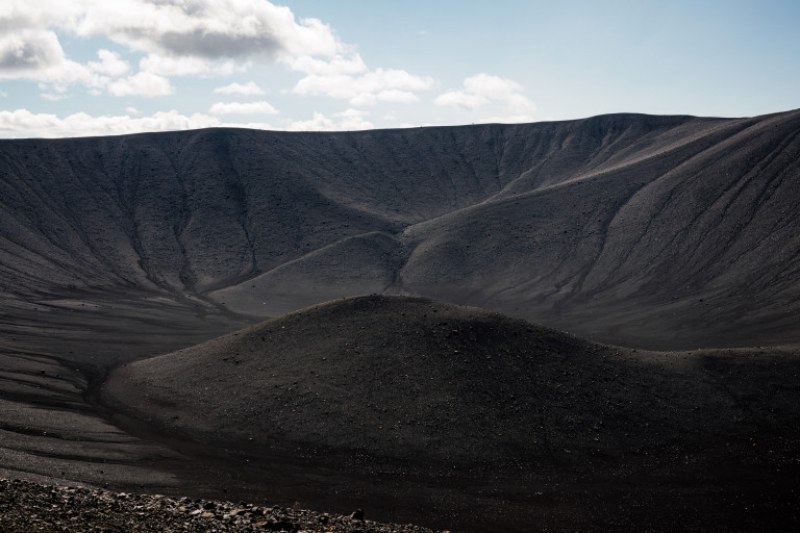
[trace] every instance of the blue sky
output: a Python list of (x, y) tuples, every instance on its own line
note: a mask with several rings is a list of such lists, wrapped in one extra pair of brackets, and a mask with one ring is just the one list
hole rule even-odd
[(612, 112), (746, 116), (800, 108), (800, 1), (567, 1), (552, 2), (497, 0), (493, 2), (456, 1), (278, 0), (3, 0), (0, 4), (0, 137), (96, 135), (225, 125), (287, 130), (339, 130), (496, 122), (526, 122), (577, 118)]

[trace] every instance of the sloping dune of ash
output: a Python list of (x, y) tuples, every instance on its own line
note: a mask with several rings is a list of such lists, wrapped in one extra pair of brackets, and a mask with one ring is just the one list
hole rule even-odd
[[(748, 353), (738, 351), (648, 352), (605, 346), (483, 310), (403, 297), (371, 296), (332, 302), (297, 312), (188, 349), (126, 365), (109, 376), (104, 393), (116, 407), (172, 436), (216, 450), (242, 450), (256, 462), (290, 454), (356, 478), (402, 466), (402, 476), (447, 485), (454, 473), (472, 481), (491, 479), (497, 490), (514, 483), (541, 485), (545, 493), (553, 490), (540, 474), (559, 471), (585, 477), (583, 483), (630, 483), (642, 475), (660, 476), (678, 492), (665, 500), (663, 513), (682, 513), (671, 506), (689, 496), (678, 484), (695, 475), (690, 493), (701, 498), (740, 497), (741, 486), (726, 486), (726, 469), (734, 466), (755, 476), (745, 494), (776, 491), (770, 505), (791, 505), (791, 496), (780, 483), (798, 470), (791, 457), (800, 433), (800, 393), (796, 386), (800, 360), (793, 352), (776, 350)], [(609, 519), (600, 509), (569, 509), (582, 519)], [(638, 498), (656, 496), (656, 488), (638, 487)], [(605, 497), (597, 494), (585, 503), (596, 504)], [(774, 520), (795, 520), (797, 515), (785, 515)], [(773, 469), (761, 472), (765, 460)]]

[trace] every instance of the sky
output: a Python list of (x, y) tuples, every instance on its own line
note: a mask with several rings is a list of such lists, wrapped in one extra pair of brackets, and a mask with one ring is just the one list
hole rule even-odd
[(497, 122), (508, 123), (573, 119), (615, 112), (712, 116), (750, 116), (800, 108), (800, 0), (607, 0), (603, 1), (469, 0), (273, 0), (0, 0), (0, 137), (67, 137), (229, 126), (281, 130), (351, 130)]

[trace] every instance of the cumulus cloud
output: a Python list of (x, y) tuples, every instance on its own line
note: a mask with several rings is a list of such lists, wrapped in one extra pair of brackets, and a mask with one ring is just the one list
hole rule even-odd
[(67, 98), (67, 94), (51, 93), (41, 93), (40, 96), (44, 99), (50, 101), (57, 101), (62, 100)]
[[(244, 72), (259, 60), (276, 61), (305, 76), (294, 87), (293, 94), (324, 96), (346, 100), (355, 106), (366, 106), (381, 102), (412, 102), (418, 100), (418, 93), (432, 87), (434, 80), (399, 69), (368, 68), (361, 56), (340, 40), (330, 26), (315, 18), (297, 18), (288, 7), (278, 6), (266, 0), (49, 0), (5, 0), (0, 7), (0, 77), (37, 80), (59, 85), (84, 84), (93, 95), (106, 91), (114, 95), (163, 95), (172, 92), (168, 77), (193, 75), (212, 76)], [(81, 65), (66, 58), (58, 38), (62, 33), (87, 38), (98, 37), (107, 39), (128, 50), (121, 53), (103, 49), (98, 52), (98, 60)], [(130, 64), (124, 53), (142, 54), (136, 74), (130, 76)], [(260, 94), (241, 87), (228, 94)]]
[(489, 100), (482, 96), (459, 91), (449, 91), (438, 96), (435, 100), (435, 105), (457, 107), (468, 110), (473, 110), (478, 108), (489, 102)]
[(115, 80), (109, 83), (107, 87), (109, 94), (116, 96), (142, 96), (151, 97), (168, 95), (172, 93), (173, 89), (168, 79), (158, 75), (141, 71), (136, 74), (128, 77)]
[(503, 99), (521, 92), (522, 88), (519, 84), (509, 79), (481, 73), (464, 80), (464, 89), (469, 93), (476, 94), (491, 99)]
[(23, 30), (15, 33), (6, 33), (0, 37), (0, 72), (8, 76), (46, 70), (59, 65), (63, 62), (64, 56), (62, 48), (55, 33), (51, 31)]
[(90, 115), (86, 113), (75, 113), (63, 117), (48, 113), (35, 113), (25, 109), (19, 109), (12, 111), (0, 111), (0, 136), (17, 138), (30, 137), (62, 137), (110, 135), (146, 132), (171, 131), (212, 127), (236, 127), (256, 129), (304, 131), (324, 131), (360, 130), (374, 128), (373, 124), (366, 119), (367, 113), (361, 110), (351, 109), (329, 116), (315, 112), (310, 120), (288, 121), (278, 128), (266, 122), (226, 122), (215, 116), (204, 114), (182, 114), (174, 110), (157, 112), (148, 116), (135, 116), (140, 113), (134, 108), (126, 108), (126, 115)]
[(71, 2), (52, 0), (40, 0), (33, 2), (26, 0), (4, 0), (0, 6), (0, 33), (33, 29), (40, 29), (59, 24), (66, 24), (75, 25), (80, 14), (88, 8), (86, 0), (69, 1)]
[(434, 82), (431, 78), (414, 75), (404, 70), (379, 68), (359, 75), (345, 74), (309, 74), (295, 85), (293, 90), (294, 94), (311, 95), (322, 95), (334, 98), (347, 100), (355, 106), (373, 105), (379, 102), (410, 102), (418, 100), (417, 92), (426, 90), (433, 86)]
[[(8, 78), (47, 80), (53, 83), (82, 83), (94, 87), (110, 83), (91, 74), (113, 77), (123, 76), (128, 70), (125, 59), (107, 50), (100, 50), (100, 61), (79, 65), (66, 59), (56, 32), (86, 37), (104, 37), (132, 51), (145, 54), (139, 65), (139, 71), (163, 77), (178, 75), (202, 74), (206, 75), (229, 74), (245, 69), (258, 57), (289, 62), (301, 57), (319, 58), (334, 57), (345, 48), (329, 26), (316, 19), (296, 19), (291, 10), (264, 0), (78, 0), (67, 2), (60, 0), (4, 0), (0, 9), (0, 76)], [(65, 76), (66, 66), (79, 71), (79, 75)], [(145, 80), (141, 75), (127, 84)], [(120, 92), (120, 84), (115, 84), (115, 91)]]
[(140, 63), (140, 70), (164, 76), (201, 74), (206, 75), (222, 75), (245, 70), (254, 59), (262, 58), (289, 62), (300, 56), (321, 57), (334, 57), (343, 47), (331, 28), (317, 19), (297, 19), (289, 8), (275, 5), (267, 0), (89, 0), (82, 0), (85, 9), (77, 15), (67, 18), (68, 29), (82, 36), (103, 36), (132, 50), (147, 54)]
[[(297, 18), (290, 8), (273, 4), (277, 0), (40, 0), (0, 0), (0, 78), (36, 81), (42, 98), (54, 100), (74, 96), (77, 88), (94, 95), (158, 97), (173, 94), (172, 76), (216, 76), (242, 73), (261, 61), (272, 61), (291, 69), (301, 78), (291, 89), (291, 94), (327, 97), (346, 101), (355, 108), (383, 103), (406, 103), (418, 101), (421, 93), (434, 87), (434, 79), (397, 68), (370, 68), (354, 48), (342, 42), (330, 26), (315, 18)], [(181, 124), (221, 125), (220, 116), (278, 112), (267, 102), (217, 102), (206, 113), (187, 116), (172, 111), (146, 117), (132, 111), (122, 116), (92, 116), (79, 113), (63, 117), (33, 113), (27, 110), (3, 111), (3, 131), (14, 133), (25, 116), (49, 135), (88, 135), (164, 129)], [(364, 111), (352, 110), (328, 115), (316, 113), (308, 120), (281, 122), (293, 129), (362, 129), (372, 127)], [(216, 94), (254, 96), (266, 93), (253, 81), (226, 84), (215, 89)], [(68, 44), (79, 39), (87, 45), (103, 41), (92, 60), (74, 61)], [(114, 121), (129, 120), (133, 126), (115, 126)], [(256, 127), (269, 126), (258, 121)]]
[(85, 9), (78, 20), (75, 29), (79, 35), (104, 35), (135, 50), (175, 56), (192, 56), (213, 59), (265, 55), (273, 57), (308, 55), (334, 55), (339, 49), (339, 42), (330, 27), (316, 19), (297, 19), (289, 8), (275, 5), (266, 0), (160, 0), (155, 2), (143, 0), (84, 0)]
[(304, 73), (305, 77), (298, 81), (292, 90), (293, 94), (323, 96), (347, 100), (353, 106), (370, 106), (382, 102), (407, 103), (420, 100), (416, 93), (432, 88), (434, 82), (433, 78), (415, 75), (401, 69), (369, 69), (360, 54), (352, 53), (348, 55), (337, 54), (331, 58), (316, 58), (308, 56), (301, 56), (286, 62), (292, 69)]
[(54, 114), (44, 113), (34, 113), (23, 108), (12, 111), (0, 111), (0, 135), (8, 137), (50, 137), (106, 135), (135, 133), (149, 131), (166, 131), (202, 128), (222, 125), (219, 119), (202, 114), (184, 115), (175, 111), (157, 112), (150, 116), (134, 118), (128, 115), (114, 116), (109, 115), (93, 116), (86, 113), (75, 113), (62, 118)]
[(266, 92), (253, 81), (243, 84), (236, 82), (223, 86), (215, 88), (213, 92), (220, 94), (256, 95), (262, 95)]
[(0, 79), (27, 79), (50, 85), (58, 92), (63, 92), (68, 85), (80, 83), (90, 87), (101, 86), (105, 80), (85, 66), (71, 61), (66, 58), (57, 36), (54, 32), (46, 30), (23, 29), (0, 34)]
[(88, 66), (92, 71), (114, 77), (118, 77), (127, 73), (130, 69), (130, 64), (126, 61), (121, 59), (119, 54), (105, 49), (99, 49), (97, 54), (100, 61), (94, 62), (89, 62)]
[(197, 75), (206, 76), (229, 75), (247, 70), (250, 66), (250, 61), (240, 62), (232, 60), (217, 60), (211, 61), (205, 58), (190, 56), (172, 56), (157, 54), (150, 54), (140, 60), (139, 65), (140, 70), (163, 76), (182, 76)]
[(212, 105), (209, 112), (216, 115), (247, 114), (276, 114), (279, 112), (271, 105), (265, 101), (258, 101), (254, 102), (219, 102)]
[(347, 57), (341, 55), (337, 55), (331, 58), (324, 59), (316, 58), (306, 55), (291, 59), (287, 64), (294, 70), (310, 75), (324, 76), (345, 75), (352, 75), (362, 73), (369, 70), (359, 53), (354, 53)]
[(522, 86), (512, 80), (483, 73), (464, 79), (462, 90), (450, 91), (440, 94), (434, 101), (435, 105), (455, 107), (471, 111), (479, 109), (488, 104), (497, 103), (505, 107), (505, 114), (485, 120), (504, 122), (522, 122), (532, 120), (536, 109), (535, 103), (524, 94)]
[(349, 109), (343, 112), (334, 114), (332, 118), (318, 112), (313, 113), (312, 119), (301, 121), (294, 121), (289, 123), (288, 129), (292, 131), (338, 131), (371, 129), (375, 126), (364, 118), (367, 114), (366, 112), (354, 109)]
[(0, 78), (38, 81), (44, 99), (59, 100), (67, 97), (66, 92), (68, 87), (77, 84), (86, 86), (93, 95), (99, 93), (106, 89), (113, 95), (151, 95), (170, 94), (171, 88), (167, 80), (159, 80), (143, 73), (120, 80), (112, 81), (113, 77), (121, 76), (128, 72), (130, 67), (117, 53), (102, 49), (97, 52), (99, 61), (92, 61), (85, 65), (70, 60), (66, 57), (56, 34), (51, 31), (25, 29), (0, 36)]

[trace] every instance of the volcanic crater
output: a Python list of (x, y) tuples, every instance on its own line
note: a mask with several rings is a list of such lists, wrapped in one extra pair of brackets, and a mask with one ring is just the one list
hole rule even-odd
[(800, 111), (737, 119), (618, 114), (573, 121), (332, 133), (297, 133), (220, 129), (79, 139), (0, 141), (0, 476), (146, 492), (303, 505), (344, 513), (363, 506), (376, 519), (459, 531), (602, 530), (793, 530), (799, 526), (800, 343)]

